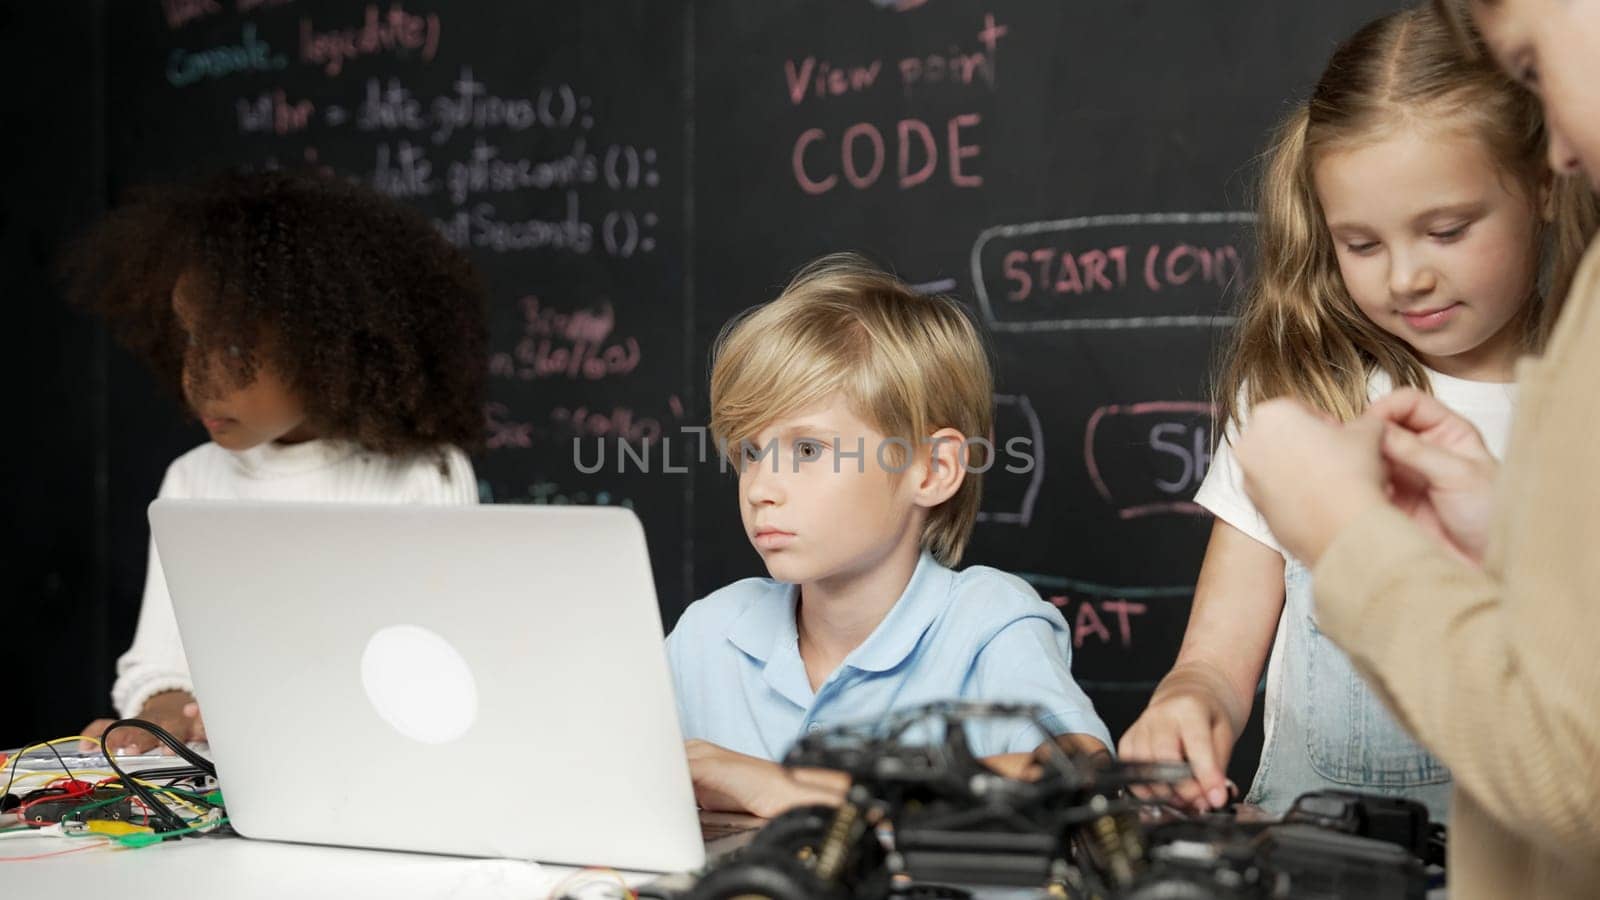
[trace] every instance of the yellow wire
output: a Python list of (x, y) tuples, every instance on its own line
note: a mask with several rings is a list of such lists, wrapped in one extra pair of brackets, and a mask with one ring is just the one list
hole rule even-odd
[(150, 826), (119, 821), (99, 820), (94, 820), (84, 823), (85, 831), (92, 834), (101, 834), (115, 836), (120, 836), (130, 834), (151, 834), (156, 830)]
[[(49, 740), (32, 746), (34, 747), (47, 746), (53, 746), (72, 741), (89, 742), (98, 748), (103, 747), (100, 738), (86, 736), (80, 734)], [(23, 749), (24, 754), (31, 747)]]
[[(73, 769), (73, 777), (87, 776), (113, 780), (102, 786), (112, 785), (120, 783), (120, 777), (114, 771), (97, 769)], [(67, 776), (59, 770), (49, 771), (31, 771), (17, 775), (16, 782), (20, 783), (26, 780), (43, 778), (49, 781), (60, 780), (65, 780)], [(166, 786), (145, 779), (134, 778), (135, 783), (160, 790), (167, 790)]]
[[(134, 779), (135, 782), (163, 795), (163, 800), (181, 807), (199, 817), (207, 814), (207, 810), (188, 799), (174, 793), (168, 787), (142, 779)], [(41, 776), (53, 776), (55, 780), (61, 780), (65, 777), (57, 773), (49, 773), (39, 772), (17, 777), (19, 782), (27, 778), (37, 778)], [(85, 771), (79, 772), (75, 771), (75, 775), (115, 777), (115, 773), (108, 771)], [(120, 785), (120, 781), (110, 781), (97, 787), (108, 787)]]
[[(43, 779), (47, 782), (66, 779), (66, 775), (58, 769), (47, 771), (32, 771), (20, 773), (14, 779), (14, 786), (33, 780)], [(75, 770), (73, 772), (74, 777), (81, 776), (115, 777), (115, 773), (107, 770)]]
[[(73, 777), (88, 775), (113, 778), (121, 779), (115, 772), (107, 770), (75, 770), (58, 772), (54, 767), (60, 765), (59, 761), (54, 759), (49, 760), (53, 767), (49, 770), (15, 773), (22, 757), (32, 750), (51, 747), (71, 742), (89, 742), (104, 755), (104, 748), (100, 739), (82, 735), (74, 735), (32, 744), (19, 749), (5, 765), (13, 774), (11, 780), (13, 784), (33, 778), (46, 777), (52, 780), (64, 778), (69, 774)], [(206, 816), (206, 810), (178, 795), (169, 795), (166, 799), (188, 809), (198, 816)], [(166, 793), (164, 786), (135, 777), (135, 783)]]
[[(59, 744), (75, 741), (81, 742), (85, 741), (90, 742), (103, 753), (103, 746), (98, 738), (93, 738), (82, 735), (75, 735), (33, 744), (22, 747), (6, 760), (4, 766), (0, 768), (0, 774), (4, 774), (9, 769), (9, 777), (0, 780), (0, 784), (13, 783), (20, 777), (17, 771), (22, 758), (31, 750), (42, 748), (49, 748)], [(52, 766), (60, 762), (52, 759)], [(54, 767), (49, 772), (54, 775)]]
[(628, 884), (623, 875), (618, 871), (604, 867), (585, 867), (568, 875), (553, 887), (548, 896), (548, 900), (557, 900), (575, 891), (584, 889), (596, 884), (616, 884), (622, 888), (623, 896), (629, 900), (636, 900), (637, 894)]
[[(168, 802), (176, 804), (194, 812), (198, 816), (202, 817), (208, 814), (207, 810), (180, 795), (173, 793), (170, 789), (152, 782), (135, 778), (136, 783), (160, 793), (170, 795), (162, 798)], [(109, 782), (105, 786), (110, 786), (120, 784), (120, 780)]]
[(7, 766), (11, 767), (32, 749), (47, 748), (62, 744), (76, 741), (92, 743), (103, 754), (103, 746), (99, 738), (95, 738), (82, 735), (76, 735), (49, 740), (29, 745), (18, 750), (11, 759), (7, 759)]

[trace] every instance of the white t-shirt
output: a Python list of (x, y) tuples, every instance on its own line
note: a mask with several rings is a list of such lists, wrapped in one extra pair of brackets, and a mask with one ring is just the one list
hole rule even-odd
[[(209, 442), (186, 453), (170, 464), (157, 496), (164, 498), (322, 502), (469, 505), (477, 503), (478, 491), (471, 463), (461, 450), (448, 446), (441, 454), (429, 453), (400, 458), (371, 452), (344, 441), (317, 440), (291, 445), (268, 443), (238, 453)], [(145, 588), (133, 644), (117, 661), (118, 676), (112, 691), (113, 704), (122, 716), (135, 716), (153, 694), (171, 690), (193, 690), (164, 575), (152, 540)]]
[[(1481, 433), (1489, 450), (1498, 458), (1503, 457), (1515, 410), (1517, 387), (1515, 383), (1498, 383), (1470, 381), (1427, 370), (1434, 395), (1445, 405), (1471, 422)], [(1214, 453), (1209, 470), (1194, 499), (1196, 503), (1247, 535), (1288, 557), (1243, 489), (1242, 473), (1230, 447), (1238, 432), (1230, 424)], [(1279, 674), (1284, 632), (1281, 618), (1268, 663), (1266, 681), (1265, 729), (1269, 741), (1273, 729), (1272, 714), (1280, 691)], [(1369, 381), (1369, 397), (1375, 399), (1391, 393), (1392, 383), (1387, 373), (1377, 372)]]

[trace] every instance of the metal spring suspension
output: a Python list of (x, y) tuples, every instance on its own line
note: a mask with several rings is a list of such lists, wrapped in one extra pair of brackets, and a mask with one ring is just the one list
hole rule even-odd
[(861, 809), (854, 803), (847, 802), (839, 808), (820, 849), (816, 872), (821, 879), (828, 883), (836, 883), (845, 866), (853, 842), (852, 838), (856, 824), (860, 817)]
[[(1135, 814), (1125, 812), (1118, 814), (1107, 813), (1093, 820), (1090, 826), (1091, 836), (1114, 884), (1120, 887), (1131, 884), (1143, 859), (1143, 844), (1139, 838), (1138, 823)], [(1103, 809), (1108, 805), (1103, 797), (1096, 797), (1091, 805), (1097, 809)]]

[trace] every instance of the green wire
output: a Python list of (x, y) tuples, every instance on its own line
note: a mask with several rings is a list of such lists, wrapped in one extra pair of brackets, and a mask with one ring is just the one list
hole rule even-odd
[(126, 800), (128, 796), (117, 796), (87, 803), (72, 809), (61, 816), (60, 821), (65, 821), (71, 819), (80, 813)]
[(220, 799), (220, 792), (214, 791), (209, 794), (203, 794), (170, 787), (147, 787), (147, 790), (160, 793), (172, 793), (189, 799), (198, 800), (204, 802), (214, 802), (210, 799), (215, 796)]
[[(132, 848), (138, 848), (158, 843), (169, 837), (173, 837), (222, 826), (230, 820), (224, 816), (212, 821), (207, 821), (185, 828), (161, 832), (120, 835), (106, 835), (88, 831), (80, 832), (62, 831), (63, 835), (70, 838), (83, 837), (108, 837), (119, 845)], [(65, 813), (59, 821), (65, 822), (80, 814), (97, 808), (126, 800), (129, 794), (95, 801), (81, 805)], [(155, 792), (177, 794), (188, 798), (216, 804), (221, 802), (220, 790), (203, 795), (172, 788), (148, 788)], [(33, 825), (0, 829), (0, 834), (38, 830)]]
[(146, 834), (133, 834), (118, 836), (112, 838), (118, 843), (124, 846), (137, 848), (157, 843), (168, 837), (177, 836), (194, 832), (203, 829), (221, 826), (229, 821), (227, 817), (223, 817), (214, 821), (188, 827), (184, 829)]
[(214, 821), (208, 821), (183, 829), (150, 833), (135, 833), (123, 835), (107, 835), (102, 833), (86, 831), (82, 832), (63, 832), (68, 838), (97, 837), (107, 838), (121, 845), (136, 848), (158, 843), (166, 838), (182, 835), (220, 826), (229, 822), (225, 816)]
[[(90, 802), (74, 808), (62, 815), (60, 821), (70, 820), (82, 813), (115, 803), (124, 801), (134, 794), (128, 793), (121, 795)], [(191, 799), (214, 804), (213, 797), (220, 802), (220, 792), (216, 791), (204, 795), (175, 788), (149, 787), (148, 790), (157, 793), (171, 793)]]
[[(124, 800), (123, 795), (91, 802), (74, 808), (63, 814), (55, 824), (66, 821), (83, 812)], [(37, 826), (29, 825), (18, 828), (5, 829), (5, 831), (37, 830)]]
[[(123, 846), (140, 847), (156, 843), (168, 837), (177, 836), (219, 826), (228, 822), (226, 816), (214, 821), (208, 821), (182, 829), (151, 833), (139, 833), (109, 837)], [(169, 787), (148, 787), (151, 792), (173, 794), (217, 806), (222, 802), (221, 792), (217, 790), (202, 794)], [(62, 815), (59, 821), (65, 822), (87, 811), (127, 800), (131, 793), (125, 793), (118, 796), (93, 801), (74, 808)], [(62, 832), (69, 837), (107, 837), (106, 835), (90, 832)], [(38, 830), (33, 825), (0, 829), (0, 834), (14, 832)]]

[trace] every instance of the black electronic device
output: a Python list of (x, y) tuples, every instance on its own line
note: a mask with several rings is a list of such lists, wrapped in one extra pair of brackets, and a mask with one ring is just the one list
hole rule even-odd
[[(1036, 707), (951, 701), (910, 709), (874, 723), (832, 728), (802, 737), (784, 760), (787, 766), (843, 770), (852, 782), (841, 807), (802, 807), (771, 821), (749, 847), (706, 872), (687, 896), (696, 900), (820, 898), (867, 900), (953, 891), (946, 885), (1036, 887), (1048, 896), (1105, 900), (1329, 900), (1341, 897), (1405, 900), (1426, 896), (1427, 863), (1438, 839), (1425, 807), (1407, 800), (1331, 791), (1302, 795), (1285, 820), (1243, 820), (1225, 812), (1180, 817), (1140, 817), (1152, 806), (1131, 796), (1129, 787), (1169, 787), (1190, 775), (1184, 765), (1127, 763), (1066, 753), (1051, 737)], [(1035, 770), (1006, 775), (987, 766), (973, 751), (974, 735), (982, 729), (1031, 723), (1041, 735)]]
[[(775, 819), (746, 852), (707, 873), (689, 896), (700, 898), (765, 897), (877, 898), (915, 887), (925, 893), (941, 883), (1034, 886), (1071, 896), (1106, 895), (1114, 888), (1132, 886), (1143, 864), (1138, 805), (1122, 790), (1132, 784), (1173, 782), (1187, 776), (1187, 765), (1116, 764), (1107, 756), (1070, 755), (1054, 741), (1035, 706), (948, 701), (910, 709), (874, 723), (833, 728), (802, 737), (786, 757), (785, 765), (845, 771), (852, 781), (845, 803), (837, 809), (809, 808)], [(973, 736), (979, 729), (1035, 727), (1040, 744), (1036, 771), (1015, 778), (990, 768), (973, 753)]]

